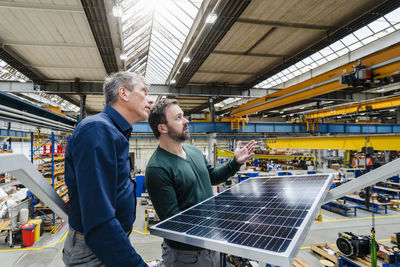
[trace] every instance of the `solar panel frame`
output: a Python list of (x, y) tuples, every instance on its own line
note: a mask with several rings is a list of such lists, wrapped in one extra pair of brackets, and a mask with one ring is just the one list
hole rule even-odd
[(285, 252), (280, 252), (280, 253), (269, 250), (235, 244), (229, 242), (189, 235), (185, 233), (181, 233), (156, 227), (181, 215), (186, 212), (195, 208), (227, 191), (224, 191), (201, 202), (165, 220), (154, 226), (150, 227), (150, 233), (159, 236), (176, 241), (207, 249), (213, 250), (262, 262), (282, 266), (291, 266), (291, 265), (307, 235), (314, 219), (317, 216), (318, 208), (326, 196), (333, 179), (333, 174), (316, 174), (314, 175), (277, 176), (261, 176), (247, 179), (247, 180), (234, 186), (227, 190), (235, 190), (243, 184), (248, 183), (252, 180), (257, 180), (269, 178), (275, 179), (279, 179), (299, 177), (313, 177), (322, 175), (326, 175), (326, 179), (320, 188), (318, 193), (313, 200), (312, 204), (302, 222), (297, 228), (297, 231)]

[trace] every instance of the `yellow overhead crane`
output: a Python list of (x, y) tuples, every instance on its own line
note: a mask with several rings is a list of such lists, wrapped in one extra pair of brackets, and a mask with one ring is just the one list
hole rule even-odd
[(329, 149), (352, 150), (361, 151), (363, 147), (373, 147), (374, 150), (400, 150), (400, 135), (375, 135), (371, 136), (348, 136), (326, 137), (305, 137), (283, 138), (266, 139), (266, 144), (268, 148), (278, 148), (301, 149)]
[[(316, 158), (313, 156), (306, 156), (286, 155), (270, 155), (260, 154), (256, 154), (252, 156), (252, 158), (259, 159), (263, 159), (282, 160), (298, 160), (315, 161)], [(221, 149), (217, 147), (217, 157), (234, 157), (234, 153), (230, 151)]]
[[(230, 118), (219, 118), (215, 121), (220, 122), (230, 122), (231, 124), (231, 130), (240, 130), (240, 126), (242, 126), (242, 130), (245, 130), (245, 124), (247, 121), (247, 119), (241, 118), (232, 117)], [(209, 122), (210, 120), (210, 115), (208, 114), (206, 114), (204, 119), (200, 120), (195, 119), (191, 121), (193, 122)]]
[(275, 108), (325, 94), (344, 89), (349, 87), (349, 85), (340, 83), (340, 78), (354, 72), (354, 66), (359, 64), (360, 61), (369, 71), (373, 70), (373, 79), (376, 80), (398, 75), (400, 68), (400, 44), (398, 44), (370, 55), (327, 72), (310, 79), (284, 89), (278, 91), (274, 93), (248, 102), (232, 110), (232, 116), (239, 117), (252, 114), (258, 112)]
[(321, 118), (323, 118), (345, 114), (349, 114), (359, 112), (363, 112), (368, 111), (388, 108), (400, 106), (400, 96), (395, 97), (390, 97), (382, 99), (371, 101), (365, 101), (361, 103), (325, 109), (324, 109), (310, 113), (304, 116), (306, 120), (311, 120)]

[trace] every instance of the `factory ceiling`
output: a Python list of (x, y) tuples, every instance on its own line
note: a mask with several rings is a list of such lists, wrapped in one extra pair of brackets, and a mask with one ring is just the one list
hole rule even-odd
[[(117, 0), (113, 1), (93, 0), (55, 0), (50, 2), (41, 0), (12, 2), (1, 0), (0, 5), (0, 76), (2, 80), (32, 81), (44, 91), (53, 92), (52, 101), (63, 105), (65, 110), (76, 111), (80, 103), (80, 96), (85, 94), (88, 114), (100, 112), (104, 104), (100, 89), (89, 94), (83, 93), (85, 83), (100, 84), (108, 73), (123, 70), (136, 72), (146, 77), (151, 84), (163, 85), (169, 88), (165, 96), (178, 98), (186, 114), (202, 112), (209, 107), (210, 99), (217, 104), (216, 110), (223, 114), (225, 108), (233, 108), (244, 101), (272, 93), (284, 87), (285, 83), (330, 61), (399, 29), (400, 1), (367, 0), (361, 1), (335, 0), (320, 1), (316, 0), (246, 0), (240, 1), (218, 0)], [(69, 84), (72, 89), (66, 93), (57, 93), (49, 89), (53, 83)], [(302, 100), (298, 103), (313, 103), (313, 101)], [(331, 99), (337, 96), (332, 95), (322, 96)]]

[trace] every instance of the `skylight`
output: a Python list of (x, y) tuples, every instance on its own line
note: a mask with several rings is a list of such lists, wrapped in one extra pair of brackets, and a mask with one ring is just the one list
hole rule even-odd
[(7, 64), (7, 63), (0, 59), (0, 80), (16, 81), (25, 82), (29, 80), (26, 76), (21, 73)]
[(267, 79), (255, 86), (257, 88), (269, 88), (277, 86), (288, 80), (335, 59), (349, 52), (361, 47), (386, 35), (400, 29), (400, 7), (386, 15), (374, 21), (360, 29), (348, 35), (334, 43), (326, 47), (280, 72)]
[(121, 18), (124, 43), (124, 53), (127, 57), (126, 64), (127, 70), (145, 76), (148, 81), (153, 84), (165, 84), (166, 81), (183, 45), (203, 0), (123, 0), (118, 4), (122, 7), (123, 13)]

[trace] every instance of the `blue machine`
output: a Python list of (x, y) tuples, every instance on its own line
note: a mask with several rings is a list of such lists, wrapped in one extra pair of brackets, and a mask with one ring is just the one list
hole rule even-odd
[(136, 188), (136, 197), (141, 197), (141, 194), (144, 193), (144, 182), (145, 176), (143, 175), (137, 175), (135, 176)]
[(289, 171), (279, 171), (278, 174), (278, 176), (282, 176), (293, 175), (293, 173)]
[(239, 173), (238, 176), (238, 181), (239, 183), (247, 179), (253, 177), (257, 177), (258, 175), (259, 177), (258, 172), (250, 172), (248, 173)]

